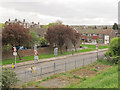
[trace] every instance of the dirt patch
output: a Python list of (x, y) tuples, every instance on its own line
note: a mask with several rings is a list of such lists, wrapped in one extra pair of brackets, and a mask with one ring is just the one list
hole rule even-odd
[[(76, 83), (77, 84), (78, 82), (79, 84), (82, 79), (82, 77), (92, 77), (101, 72), (102, 71), (104, 71), (113, 66), (107, 65), (99, 65), (89, 66), (91, 65), (87, 66), (81, 69), (81, 70), (70, 72), (69, 73), (61, 74), (61, 76), (59, 77), (53, 78), (55, 79), (50, 79), (46, 81), (41, 82), (39, 85), (46, 88), (61, 88), (67, 86), (68, 86), (72, 83)], [(32, 86), (31, 84), (31, 87), (34, 87), (34, 85)]]
[(80, 79), (76, 79), (72, 77), (60, 76), (62, 77), (60, 77), (46, 81), (45, 81), (39, 84), (42, 86), (48, 88), (52, 88), (50, 87), (55, 88), (60, 88), (68, 85), (72, 82), (75, 83), (79, 82)]
[(98, 73), (99, 73), (104, 70), (106, 70), (112, 66), (108, 65), (95, 65), (93, 66), (87, 66), (84, 70), (84, 68), (78, 71), (72, 72), (70, 73), (81, 77), (90, 77), (94, 76)]

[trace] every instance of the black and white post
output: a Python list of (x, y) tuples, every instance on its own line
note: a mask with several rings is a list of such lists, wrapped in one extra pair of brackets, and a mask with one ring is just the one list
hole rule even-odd
[(16, 47), (13, 47), (13, 54), (15, 57), (15, 68), (16, 66), (16, 61), (17, 51)]
[(37, 60), (37, 63), (39, 58), (38, 56), (37, 45), (35, 43), (34, 50), (34, 54), (35, 52), (34, 59), (34, 63), (35, 65), (35, 60)]

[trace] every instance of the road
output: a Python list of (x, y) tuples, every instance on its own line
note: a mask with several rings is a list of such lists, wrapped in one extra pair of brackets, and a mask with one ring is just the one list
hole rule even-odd
[[(75, 55), (62, 59), (59, 59), (54, 61), (46, 62), (36, 64), (24, 66), (18, 67), (15, 69), (16, 74), (17, 72), (18, 79), (22, 81), (23, 82), (27, 82), (35, 79), (39, 79), (40, 78), (49, 76), (55, 74), (53, 73), (57, 73), (64, 72), (70, 70), (86, 65), (90, 64), (96, 61), (97, 59), (97, 54), (98, 53), (94, 52), (90, 54), (79, 55), (75, 56), (77, 55), (73, 56)], [(99, 52), (98, 55), (99, 57), (104, 55), (105, 53), (105, 51), (101, 51), (103, 52)], [(32, 65), (34, 68), (34, 73), (31, 73), (31, 69)]]

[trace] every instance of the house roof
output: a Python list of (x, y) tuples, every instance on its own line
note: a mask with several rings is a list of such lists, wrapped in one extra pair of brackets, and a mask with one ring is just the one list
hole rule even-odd
[(114, 30), (110, 29), (76, 29), (81, 33), (83, 33), (90, 34), (88, 33), (93, 34), (110, 34), (112, 32), (116, 32)]
[(41, 37), (43, 37), (47, 30), (46, 28), (31, 28)]

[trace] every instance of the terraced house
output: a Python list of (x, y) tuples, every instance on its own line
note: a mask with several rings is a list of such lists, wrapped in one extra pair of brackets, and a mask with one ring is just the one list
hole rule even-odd
[(107, 29), (78, 29), (80, 28), (76, 29), (81, 33), (81, 40), (82, 40), (88, 43), (96, 44), (98, 42), (100, 44), (109, 44), (111, 39), (117, 36), (117, 32), (119, 32), (117, 30)]

